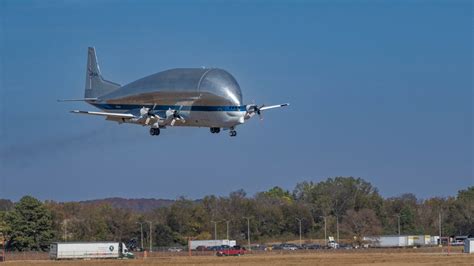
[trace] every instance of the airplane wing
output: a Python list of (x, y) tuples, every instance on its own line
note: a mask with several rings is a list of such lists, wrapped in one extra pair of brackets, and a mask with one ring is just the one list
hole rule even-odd
[(108, 118), (124, 118), (128, 119), (137, 117), (132, 114), (126, 113), (118, 113), (102, 112), (86, 111), (74, 110), (70, 112), (72, 113), (81, 114), (93, 115), (100, 116), (105, 116)]
[(267, 110), (270, 109), (282, 107), (289, 106), (289, 103), (286, 103), (282, 104), (268, 106), (264, 106), (258, 109), (261, 111)]
[(289, 106), (289, 103), (283, 103), (285, 104), (281, 104), (268, 106), (263, 105), (261, 106), (260, 107), (254, 104), (252, 105), (247, 105), (247, 112), (244, 117), (245, 119), (249, 119), (257, 114), (260, 118), (260, 120), (263, 120), (262, 111), (277, 108)]

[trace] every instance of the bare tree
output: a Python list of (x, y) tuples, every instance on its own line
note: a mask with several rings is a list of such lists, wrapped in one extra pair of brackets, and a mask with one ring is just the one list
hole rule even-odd
[(381, 224), (374, 211), (370, 209), (362, 209), (358, 211), (352, 210), (348, 210), (341, 226), (344, 231), (352, 235), (354, 240), (354, 244), (361, 245), (363, 242), (363, 236), (378, 235), (382, 232), (382, 228)]

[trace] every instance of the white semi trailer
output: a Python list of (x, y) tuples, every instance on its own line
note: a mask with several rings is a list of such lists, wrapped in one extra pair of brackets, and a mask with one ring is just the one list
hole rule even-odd
[(432, 245), (431, 236), (429, 235), (387, 235), (383, 236), (369, 236), (362, 239), (367, 242), (368, 242), (368, 246), (375, 247), (404, 247), (421, 246)]
[(125, 258), (134, 258), (134, 254), (128, 251), (124, 243), (116, 242), (66, 242), (62, 243), (58, 242), (50, 244), (50, 250), (49, 255), (50, 259), (60, 260), (61, 259), (104, 259), (108, 258), (112, 259)]
[(226, 245), (232, 247), (236, 245), (236, 240), (229, 240), (226, 239), (222, 240), (194, 240), (190, 241), (190, 248), (193, 250), (200, 246), (208, 247)]
[(388, 235), (384, 236), (364, 237), (363, 240), (369, 243), (368, 246), (373, 247), (405, 247), (413, 245), (411, 244), (408, 236), (400, 235), (402, 236), (396, 235)]

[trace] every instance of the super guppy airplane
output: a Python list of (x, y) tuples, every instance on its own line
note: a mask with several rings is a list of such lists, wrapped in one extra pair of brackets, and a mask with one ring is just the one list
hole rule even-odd
[(108, 120), (120, 123), (130, 123), (150, 127), (150, 135), (159, 135), (161, 129), (171, 126), (208, 127), (211, 133), (219, 133), (221, 129), (228, 130), (231, 137), (238, 135), (235, 128), (256, 114), (260, 116), (262, 111), (290, 105), (288, 103), (268, 106), (258, 106), (254, 104), (242, 105), (242, 95), (239, 85), (233, 76), (224, 70), (216, 68), (178, 68), (156, 73), (137, 80), (123, 86), (104, 79), (101, 74), (94, 47), (89, 47), (86, 74), (85, 99), (59, 100), (63, 101), (85, 101), (103, 111), (83, 111), (75, 110), (70, 112), (89, 115), (103, 116)]

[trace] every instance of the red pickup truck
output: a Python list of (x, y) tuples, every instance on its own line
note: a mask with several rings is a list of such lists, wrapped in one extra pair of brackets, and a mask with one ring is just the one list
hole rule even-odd
[(241, 248), (240, 246), (235, 246), (233, 247), (228, 249), (224, 249), (217, 251), (216, 255), (219, 256), (237, 256), (244, 255), (246, 251), (245, 248)]

